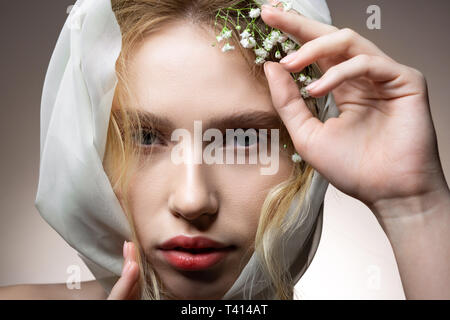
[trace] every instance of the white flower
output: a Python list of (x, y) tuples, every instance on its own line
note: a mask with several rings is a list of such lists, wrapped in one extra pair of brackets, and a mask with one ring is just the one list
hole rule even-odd
[(216, 36), (217, 41), (220, 42), (224, 39), (223, 38), (221, 35), (217, 35), (219, 36)]
[(273, 48), (273, 44), (271, 40), (272, 39), (266, 38), (263, 43), (263, 46), (265, 50), (269, 51)]
[(307, 79), (307, 77), (302, 73), (301, 73), (298, 79), (301, 83), (304, 83)]
[(277, 59), (281, 59), (282, 56), (281, 55), (280, 51), (277, 51), (275, 55), (275, 56)]
[(284, 42), (288, 39), (288, 36), (284, 33), (283, 33), (279, 36), (278, 41), (279, 43), (283, 43)]
[(269, 35), (268, 37), (272, 42), (273, 45), (275, 45), (278, 41), (281, 35), (281, 32), (277, 30), (273, 30)]
[(254, 51), (256, 55), (263, 58), (263, 59), (267, 58), (267, 57), (269, 54), (265, 49), (261, 48), (257, 49), (254, 50)]
[(304, 98), (309, 98), (310, 96), (308, 90), (307, 91), (305, 87), (302, 87), (300, 90), (300, 92), (303, 98), (306, 99)]
[(260, 56), (259, 56), (255, 59), (255, 63), (258, 64), (263, 64), (265, 61), (265, 59)]
[(291, 158), (294, 163), (298, 163), (302, 161), (302, 159), (298, 153), (296, 151), (292, 156)]
[(223, 46), (222, 51), (222, 52), (226, 52), (232, 50), (233, 50), (236, 48), (228, 43), (227, 43)]
[(310, 79), (312, 78), (308, 76), (304, 82), (305, 87), (306, 86), (309, 86), (310, 84), (316, 80), (317, 79)]
[(252, 48), (256, 46), (256, 40), (252, 37), (248, 37), (250, 38), (245, 38), (240, 41), (241, 45), (245, 48)]
[(253, 19), (259, 17), (260, 15), (260, 11), (262, 11), (258, 8), (254, 8), (256, 9), (252, 9), (249, 14), (249, 17)]
[(286, 11), (290, 11), (288, 10), (292, 9), (293, 3), (292, 5), (292, 0), (284, 0), (286, 1), (281, 1), (283, 5), (283, 10)]
[(295, 48), (295, 44), (294, 42), (290, 40), (287, 40), (281, 44), (282, 46), (283, 51), (289, 54), (288, 52), (291, 50), (293, 50)]
[(226, 28), (223, 29), (221, 34), (223, 39), (226, 39), (231, 38), (232, 34), (232, 31)]
[(242, 39), (245, 39), (250, 37), (251, 36), (251, 32), (250, 34), (249, 29), (245, 29), (244, 32), (243, 31), (240, 35)]

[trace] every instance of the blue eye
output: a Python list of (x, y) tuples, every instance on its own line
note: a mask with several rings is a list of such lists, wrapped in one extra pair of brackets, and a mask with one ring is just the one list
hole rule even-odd
[[(238, 129), (234, 129), (234, 134), (232, 133), (230, 137), (231, 140), (232, 136), (234, 140), (233, 147), (239, 147), (248, 148), (254, 145), (256, 145), (260, 142), (259, 139), (260, 138), (257, 130), (252, 128), (248, 129), (244, 129), (240, 128)], [(226, 145), (227, 142), (227, 134), (225, 134), (223, 140)]]

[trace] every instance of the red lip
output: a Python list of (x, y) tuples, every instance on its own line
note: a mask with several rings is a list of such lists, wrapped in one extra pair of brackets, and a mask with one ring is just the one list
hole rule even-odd
[(228, 245), (203, 237), (195, 237), (177, 236), (165, 242), (157, 248), (162, 249), (162, 253), (167, 262), (178, 269), (191, 271), (208, 269), (223, 260), (234, 246)]

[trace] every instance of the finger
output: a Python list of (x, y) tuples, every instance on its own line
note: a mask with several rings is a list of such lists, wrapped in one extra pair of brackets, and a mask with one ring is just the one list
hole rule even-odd
[(128, 243), (125, 239), (123, 246), (123, 258), (125, 259), (127, 258), (128, 248)]
[(326, 58), (330, 61), (337, 57), (350, 58), (361, 54), (382, 56), (388, 58), (377, 46), (350, 29), (344, 29), (328, 34), (327, 34), (312, 40), (304, 44), (300, 49), (284, 58), (280, 61), (286, 69), (292, 72), (296, 72), (302, 70), (307, 66), (319, 60), (319, 67), (324, 71), (328, 70), (332, 65), (320, 63), (320, 60)]
[(280, 8), (274, 8), (270, 6), (264, 5), (262, 7), (261, 16), (265, 23), (270, 26), (281, 30), (300, 42), (303, 43), (338, 30), (336, 27), (326, 24), (320, 22), (306, 17), (293, 10), (285, 12)]
[(402, 66), (389, 60), (379, 56), (359, 55), (330, 68), (321, 78), (310, 85), (306, 88), (309, 94), (316, 97), (325, 95), (329, 92), (336, 88), (344, 82), (354, 78), (366, 77), (376, 82), (384, 82), (393, 81), (401, 75), (402, 71)]
[(122, 300), (129, 299), (132, 295), (134, 286), (137, 282), (138, 276), (139, 275), (138, 271), (138, 267), (136, 262), (128, 260), (124, 265), (121, 277), (119, 279), (114, 286), (107, 300)]
[(297, 85), (290, 75), (280, 64), (272, 62), (266, 62), (264, 66), (266, 75), (271, 93), (273, 105), (286, 127), (297, 151), (302, 158), (309, 163), (311, 148), (314, 144), (314, 137), (324, 124), (312, 114), (306, 105), (301, 95)]
[(124, 245), (123, 254), (125, 258), (122, 271), (122, 275), (116, 283), (111, 291), (110, 295), (108, 296), (108, 300), (120, 300), (133, 298), (136, 292), (137, 285), (137, 281), (139, 277), (139, 269), (137, 264), (135, 260), (135, 250), (133, 242), (125, 242)]

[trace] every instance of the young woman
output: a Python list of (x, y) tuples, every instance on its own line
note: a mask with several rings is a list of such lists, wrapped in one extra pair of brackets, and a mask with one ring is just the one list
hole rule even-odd
[[(289, 55), (281, 61), (252, 64), (256, 51), (241, 49), (251, 43), (250, 37), (239, 36), (240, 12), (255, 5), (255, 1), (205, 0), (189, 1), (115, 0), (112, 7), (122, 34), (122, 49), (115, 65), (118, 82), (111, 98), (112, 104), (102, 165), (130, 228), (129, 234), (117, 227), (117, 216), (100, 214), (98, 209), (109, 204), (82, 187), (86, 180), (98, 181), (100, 175), (88, 177), (89, 164), (66, 164), (81, 176), (73, 183), (77, 188), (65, 205), (69, 212), (89, 212), (81, 221), (97, 234), (91, 235), (69, 227), (76, 222), (36, 200), (41, 213), (85, 258), (114, 272), (113, 252), (117, 252), (117, 237), (112, 238), (110, 233), (123, 234), (123, 265), (120, 278), (108, 282), (92, 269), (106, 292), (94, 281), (82, 284), (81, 298), (218, 299), (235, 297), (292, 299), (294, 285), (308, 265), (317, 247), (324, 189), (315, 189), (318, 177), (322, 176), (343, 192), (364, 202), (373, 212), (392, 244), (407, 299), (450, 298), (450, 193), (440, 163), (424, 77), (419, 71), (394, 61), (368, 40), (349, 29), (340, 30), (320, 19), (323, 9), (307, 16), (280, 7), (264, 6), (250, 15), (261, 33), (275, 27), (303, 44), (298, 50), (285, 50)], [(231, 129), (280, 129), (280, 147), (276, 175), (261, 175), (262, 164), (212, 164), (190, 161), (174, 164), (173, 151), (180, 144), (170, 138), (173, 131), (182, 128), (195, 136), (195, 121), (201, 121), (204, 128)], [(0, 289), (0, 296), (33, 297), (69, 297), (65, 286), (48, 286), (35, 296), (32, 285)], [(226, 146), (221, 151), (243, 149), (247, 154), (263, 142), (259, 136)], [(305, 72), (320, 79), (302, 88), (291, 74)], [(191, 160), (196, 157), (196, 149), (188, 142), (182, 150), (183, 156)], [(91, 92), (92, 80), (87, 76), (85, 81), (91, 104), (97, 97)], [(324, 112), (335, 106), (339, 111), (339, 117), (324, 116)], [(310, 1), (293, 1), (297, 8), (307, 10)], [(97, 110), (82, 119), (98, 123)], [(74, 139), (85, 134), (82, 127), (75, 126)], [(304, 211), (290, 205), (297, 202), (311, 209)], [(333, 93), (335, 105), (318, 97), (325, 97)], [(77, 143), (67, 140), (67, 154)], [(235, 8), (226, 12), (225, 21), (219, 9)], [(95, 60), (100, 70), (107, 61)], [(100, 145), (93, 130), (94, 146)], [(82, 144), (90, 144), (89, 138), (80, 140)], [(233, 46), (238, 50), (218, 50)], [(58, 175), (51, 180), (58, 185)], [(84, 25), (91, 23), (86, 15)], [(225, 32), (234, 30), (230, 38)]]

